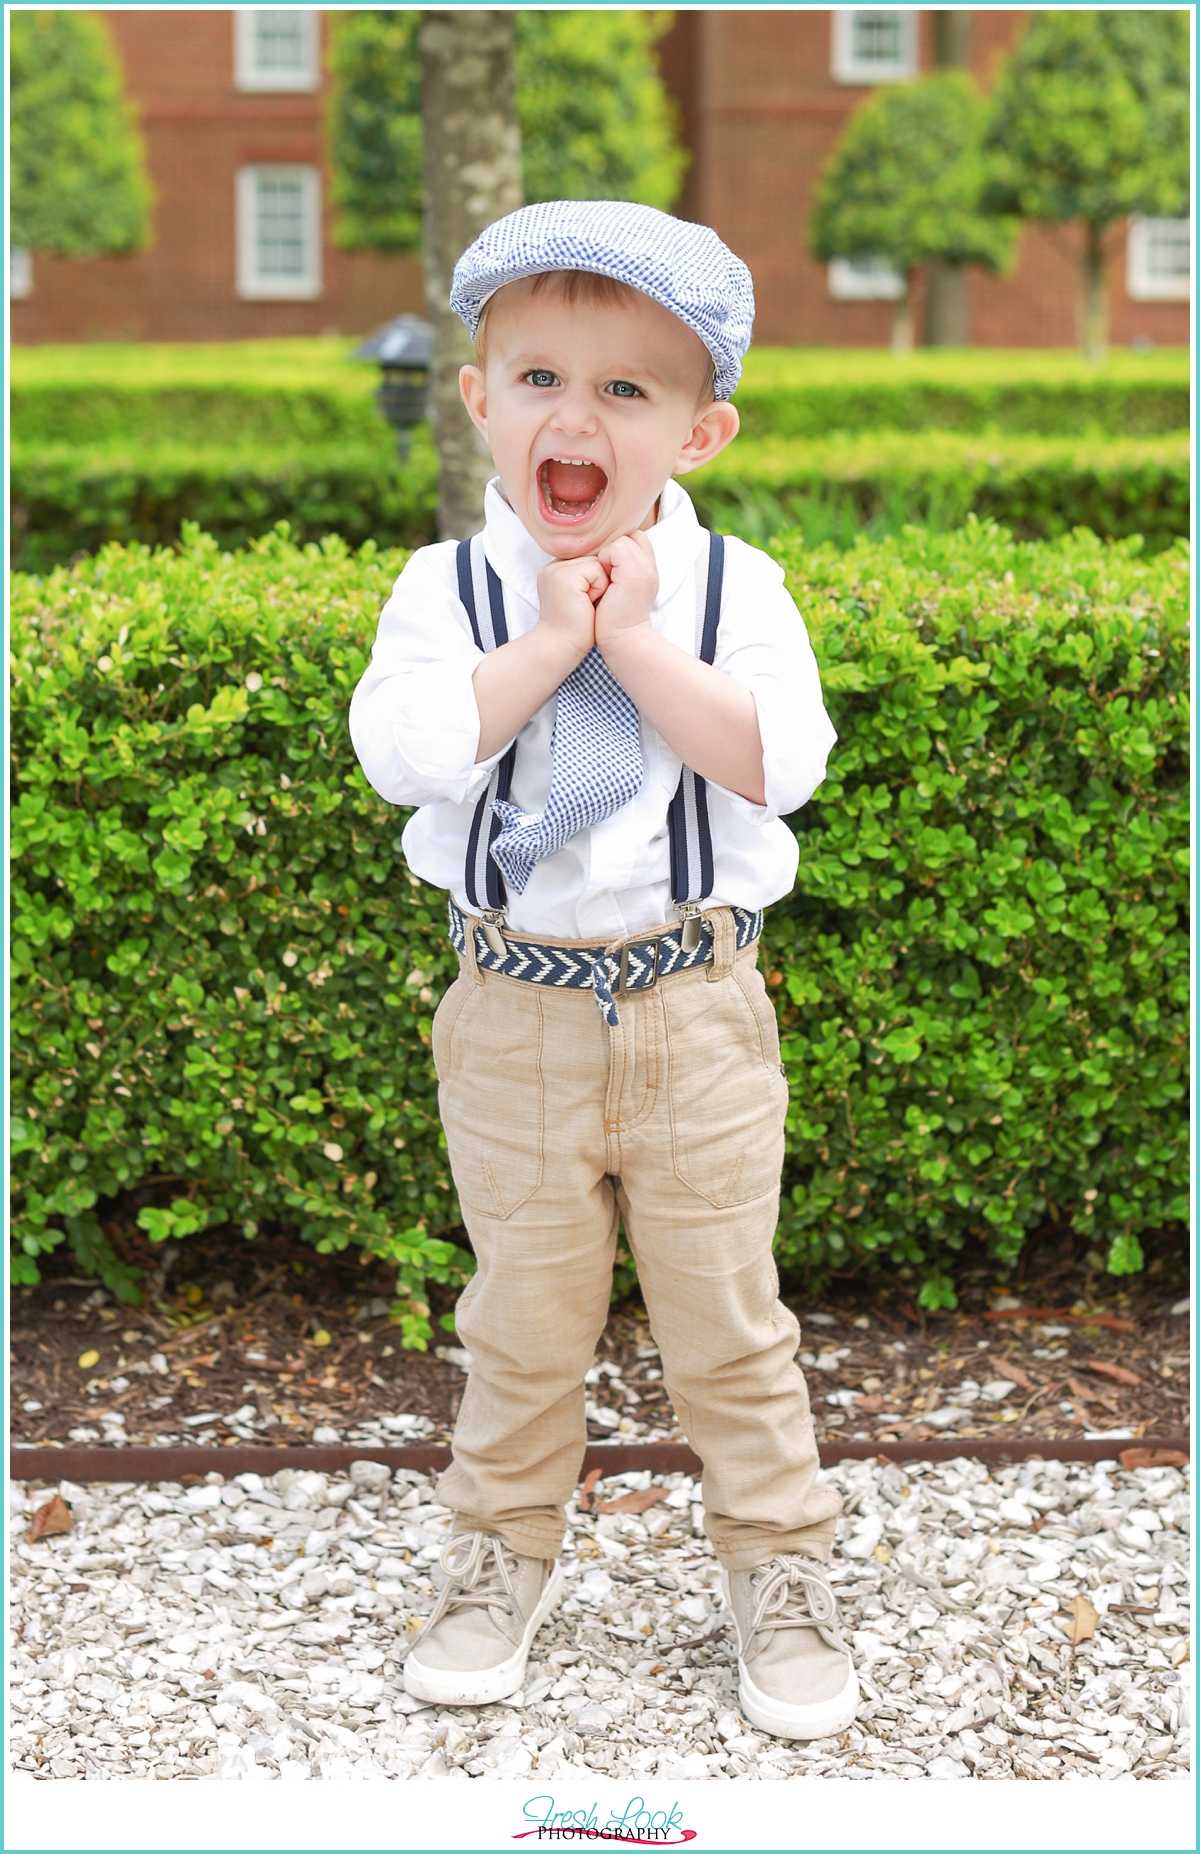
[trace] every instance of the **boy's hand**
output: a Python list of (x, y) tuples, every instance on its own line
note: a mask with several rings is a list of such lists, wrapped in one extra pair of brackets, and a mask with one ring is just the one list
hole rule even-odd
[(608, 571), (594, 555), (576, 559), (552, 561), (538, 573), (539, 622), (564, 649), (570, 649), (576, 663), (581, 662), (596, 642), (596, 604), (607, 592), (610, 580)]
[(595, 609), (595, 638), (600, 650), (622, 634), (648, 623), (659, 585), (657, 565), (653, 549), (645, 532), (638, 531), (608, 543), (598, 554), (598, 563), (607, 573), (609, 584)]

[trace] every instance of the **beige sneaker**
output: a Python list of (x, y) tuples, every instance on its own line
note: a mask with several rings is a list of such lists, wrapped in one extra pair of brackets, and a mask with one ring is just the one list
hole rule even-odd
[(739, 1643), (740, 1709), (751, 1723), (768, 1733), (788, 1739), (817, 1739), (838, 1733), (853, 1723), (860, 1691), (850, 1654), (838, 1630), (836, 1602), (822, 1564), (806, 1556), (787, 1553), (749, 1571), (721, 1572), (725, 1601), (735, 1620)]
[(495, 1536), (476, 1531), (455, 1536), (442, 1552), (441, 1564), (447, 1578), (433, 1610), (404, 1665), (404, 1686), (409, 1695), (430, 1702), (453, 1705), (481, 1705), (505, 1699), (521, 1689), (532, 1639), (561, 1596), (564, 1581), (558, 1562), (515, 1555)]

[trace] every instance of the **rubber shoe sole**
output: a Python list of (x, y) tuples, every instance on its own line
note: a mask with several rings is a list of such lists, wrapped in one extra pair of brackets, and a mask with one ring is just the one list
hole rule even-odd
[(742, 1641), (731, 1599), (727, 1572), (722, 1571), (721, 1580), (725, 1608), (733, 1621), (738, 1638), (739, 1708), (745, 1719), (759, 1729), (781, 1738), (797, 1740), (819, 1739), (836, 1735), (853, 1724), (861, 1697), (857, 1675), (851, 1661), (845, 1686), (836, 1696), (810, 1705), (793, 1705), (765, 1693), (756, 1687), (741, 1656)]
[(537, 1631), (556, 1606), (563, 1592), (563, 1578), (560, 1564), (556, 1563), (539, 1603), (528, 1621), (517, 1649), (503, 1662), (487, 1668), (472, 1670), (430, 1668), (418, 1660), (420, 1642), (415, 1644), (404, 1665), (404, 1688), (410, 1696), (433, 1703), (449, 1705), (481, 1705), (499, 1702), (517, 1692), (523, 1684), (528, 1656)]

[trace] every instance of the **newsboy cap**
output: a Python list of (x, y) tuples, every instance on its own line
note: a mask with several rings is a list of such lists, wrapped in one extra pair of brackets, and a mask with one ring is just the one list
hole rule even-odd
[(596, 200), (568, 200), (539, 203), (519, 209), (488, 226), (462, 255), (455, 267), (449, 304), (474, 337), (484, 304), (502, 286), (527, 277), (557, 271), (578, 270), (608, 276), (641, 291), (677, 316), (705, 344), (715, 363), (714, 397), (727, 400), (739, 383), (742, 359), (750, 342), (754, 313), (753, 284), (748, 269), (711, 229), (638, 203)]

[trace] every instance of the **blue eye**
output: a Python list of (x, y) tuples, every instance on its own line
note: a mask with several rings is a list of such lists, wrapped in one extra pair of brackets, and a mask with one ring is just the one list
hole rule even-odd
[(530, 371), (525, 377), (534, 387), (548, 387), (557, 384), (556, 377), (550, 370), (536, 369)]
[(619, 380), (611, 383), (609, 390), (613, 396), (628, 398), (641, 396), (639, 388), (627, 381)]

